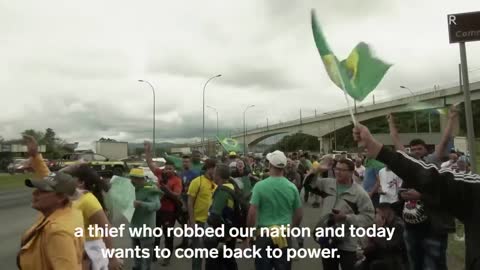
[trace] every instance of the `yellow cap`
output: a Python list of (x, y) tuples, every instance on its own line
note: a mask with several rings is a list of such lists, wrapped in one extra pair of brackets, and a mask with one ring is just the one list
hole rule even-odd
[(233, 151), (229, 153), (229, 156), (236, 156), (237, 155), (236, 152)]
[(144, 170), (141, 168), (132, 168), (130, 171), (129, 176), (132, 177), (139, 178), (143, 178), (145, 177)]

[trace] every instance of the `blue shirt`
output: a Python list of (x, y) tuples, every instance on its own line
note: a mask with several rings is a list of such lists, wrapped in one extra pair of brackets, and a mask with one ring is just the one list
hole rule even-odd
[(365, 169), (363, 184), (363, 187), (365, 191), (370, 192), (372, 191), (375, 185), (378, 173), (380, 169), (371, 167), (369, 167)]
[(180, 177), (182, 181), (184, 192), (186, 192), (191, 181), (199, 176), (199, 174), (197, 171), (190, 169), (191, 170), (187, 170), (180, 173)]

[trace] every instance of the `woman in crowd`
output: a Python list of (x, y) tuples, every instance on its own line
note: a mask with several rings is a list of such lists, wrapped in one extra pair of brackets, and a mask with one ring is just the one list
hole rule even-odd
[[(105, 228), (107, 225), (111, 227), (104, 209), (103, 192), (105, 190), (104, 183), (96, 172), (86, 164), (81, 164), (81, 165), (73, 169), (71, 175), (78, 179), (78, 183), (77, 188), (82, 195), (73, 203), (73, 206), (81, 211), (83, 215), (85, 227), (83, 231), (88, 232), (88, 227), (98, 225), (96, 226)], [(85, 236), (85, 252), (84, 269), (100, 270), (107, 269), (120, 269), (121, 262), (116, 257), (109, 260), (103, 257), (101, 250), (107, 248), (113, 248), (113, 242), (111, 237), (100, 237), (96, 235), (95, 236), (91, 236), (86, 233)]]
[[(40, 270), (57, 269), (82, 270), (83, 242), (83, 237), (74, 237), (75, 229), (83, 226), (81, 213), (73, 207), (71, 202), (76, 194), (76, 183), (73, 177), (65, 173), (49, 174), (44, 170), (45, 175), (39, 174), (35, 174), (35, 179), (42, 179), (40, 180), (33, 180), (29, 179), (25, 181), (25, 185), (35, 189), (32, 194), (32, 207), (42, 213), (34, 224), (21, 238), (21, 248), (17, 257), (17, 266), (23, 270)], [(25, 141), (28, 146), (28, 151), (32, 159), (32, 165), (44, 164), (43, 158), (37, 151), (37, 145), (35, 140), (31, 137), (25, 137)]]
[[(102, 270), (111, 269), (116, 270), (121, 268), (121, 261), (116, 258), (107, 259), (103, 257), (101, 250), (107, 248), (113, 248), (112, 238), (108, 237), (103, 238), (96, 235), (90, 236), (88, 230), (89, 226), (96, 226), (100, 228), (111, 227), (104, 210), (103, 197), (102, 191), (105, 190), (104, 183), (95, 171), (86, 164), (69, 166), (60, 172), (72, 175), (77, 180), (76, 187), (80, 197), (73, 202), (73, 207), (79, 210), (83, 216), (85, 244), (84, 243), (85, 250), (83, 258), (83, 270)], [(32, 162), (32, 167), (36, 173), (43, 177), (50, 173), (48, 168), (44, 162)], [(27, 146), (30, 152), (37, 148), (37, 142), (31, 137), (32, 143)], [(37, 153), (33, 159), (38, 159), (42, 160), (42, 155)]]

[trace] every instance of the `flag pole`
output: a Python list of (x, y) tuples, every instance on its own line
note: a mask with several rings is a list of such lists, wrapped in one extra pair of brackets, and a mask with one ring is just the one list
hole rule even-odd
[(357, 122), (355, 116), (353, 112), (352, 107), (348, 98), (348, 96), (345, 89), (345, 83), (344, 83), (342, 74), (340, 73), (340, 69), (338, 65), (338, 59), (336, 64), (335, 62), (335, 64), (336, 72), (340, 78), (341, 88), (344, 94), (347, 104), (351, 118), (352, 118), (353, 124), (355, 127), (357, 124)]

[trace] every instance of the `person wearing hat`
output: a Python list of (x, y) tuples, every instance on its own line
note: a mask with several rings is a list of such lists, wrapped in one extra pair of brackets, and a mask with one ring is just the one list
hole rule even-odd
[[(303, 215), (301, 202), (297, 187), (284, 176), (284, 169), (287, 164), (287, 159), (284, 153), (277, 150), (267, 155), (267, 159), (269, 163), (269, 177), (257, 183), (253, 188), (247, 220), (247, 226), (261, 228), (279, 229), (282, 225), (286, 226), (297, 227), (300, 225)], [(256, 247), (262, 250), (260, 253), (262, 258), (255, 258), (255, 263), (256, 269), (271, 269), (275, 266), (276, 269), (291, 269), (291, 261), (287, 261), (286, 250), (291, 244), (291, 239), (286, 237), (266, 237), (258, 236), (255, 242)], [(281, 258), (267, 258), (266, 247), (283, 249)], [(250, 240), (251, 239), (247, 239), (247, 244)]]
[[(80, 211), (83, 217), (84, 228), (84, 232), (88, 231), (89, 226), (97, 225), (99, 227), (111, 226), (105, 212), (106, 209), (103, 202), (103, 192), (105, 189), (105, 184), (100, 178), (96, 171), (85, 163), (76, 163), (63, 168), (58, 172), (66, 173), (74, 177), (78, 194), (72, 203), (72, 207)], [(111, 270), (116, 270), (121, 269), (123, 263), (121, 259), (113, 258), (104, 258), (101, 253), (101, 250), (107, 248), (113, 248), (113, 242), (112, 238), (108, 236), (102, 237), (85, 233), (84, 252), (82, 267), (85, 269), (90, 269), (94, 270), (107, 268)], [(28, 136), (24, 136), (24, 141), (27, 146), (27, 151), (30, 157), (30, 162), (33, 169), (37, 176), (41, 178), (48, 176), (51, 172), (43, 160), (42, 156), (38, 151), (38, 145), (34, 137)]]
[(83, 229), (83, 220), (81, 212), (76, 209), (72, 208), (71, 200), (78, 195), (76, 191), (76, 181), (71, 175), (61, 173), (51, 173), (47, 176), (39, 180), (29, 179), (25, 180), (25, 186), (35, 189), (32, 193), (32, 207), (41, 213), (39, 219), (34, 223), (32, 227), (25, 232), (21, 239), (21, 247), (17, 257), (17, 264), (20, 270), (38, 270), (59, 269), (82, 270), (83, 248), (84, 240), (82, 236), (76, 237), (77, 228)]
[[(156, 212), (160, 207), (160, 198), (164, 193), (158, 189), (154, 185), (147, 182), (143, 168), (133, 168), (130, 172), (129, 176), (133, 185), (135, 188), (136, 199), (134, 202), (134, 206), (135, 210), (130, 225), (131, 228), (142, 228), (145, 226), (153, 230), (156, 226)], [(141, 249), (149, 249), (153, 255), (154, 241), (154, 237), (132, 237), (132, 242), (133, 248), (139, 247)], [(144, 270), (149, 270), (151, 266), (152, 258), (151, 256), (148, 258), (142, 258), (134, 257), (134, 265), (133, 269)]]
[(231, 162), (235, 162), (237, 158), (237, 153), (233, 151), (231, 151), (230, 153), (229, 151), (228, 158), (229, 158), (228, 163), (229, 165)]
[[(191, 226), (204, 226), (208, 217), (208, 211), (212, 203), (213, 194), (217, 187), (214, 181), (214, 173), (216, 165), (216, 160), (212, 159), (207, 159), (204, 163), (202, 170), (205, 173), (196, 178), (190, 183), (188, 191), (188, 202), (189, 224)], [(202, 269), (202, 258), (192, 258), (192, 270)], [(192, 248), (201, 248), (201, 239), (193, 237), (192, 240)]]

